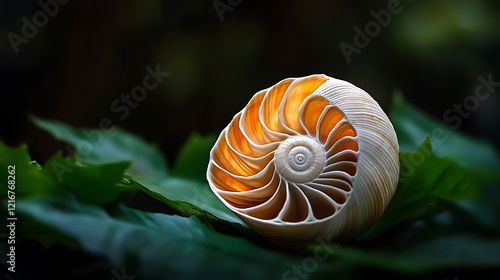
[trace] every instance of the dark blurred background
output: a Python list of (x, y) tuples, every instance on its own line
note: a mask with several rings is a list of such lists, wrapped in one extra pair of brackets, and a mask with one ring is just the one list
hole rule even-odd
[[(408, 100), (441, 121), (445, 112), (473, 96), (480, 76), (500, 82), (500, 2), (491, 0), (435, 1), (338, 1), (317, 0), (311, 1), (190, 0), (186, 1), (135, 0), (117, 1), (46, 0), (38, 1), (2, 0), (0, 4), (2, 42), (0, 46), (1, 99), (0, 104), (0, 138), (9, 144), (28, 143), (33, 157), (42, 161), (62, 147), (30, 123), (29, 115), (61, 120), (76, 126), (98, 127), (101, 120), (107, 118), (117, 125), (138, 134), (161, 147), (170, 161), (191, 132), (206, 134), (219, 133), (256, 92), (272, 85), (284, 78), (321, 73), (349, 81), (369, 92), (388, 113), (394, 91), (399, 89)], [(500, 85), (487, 99), (476, 104), (468, 117), (463, 117), (458, 129), (498, 144), (500, 140)], [(168, 76), (124, 117), (112, 109), (112, 104), (123, 94), (130, 95), (134, 87), (142, 85), (147, 65), (156, 70), (157, 65)], [(388, 10), (388, 5), (398, 10), (379, 30), (372, 24), (372, 36), (366, 46), (355, 46), (356, 26), (363, 31), (381, 10)], [(343, 42), (359, 50), (350, 55), (350, 64), (339, 46)]]

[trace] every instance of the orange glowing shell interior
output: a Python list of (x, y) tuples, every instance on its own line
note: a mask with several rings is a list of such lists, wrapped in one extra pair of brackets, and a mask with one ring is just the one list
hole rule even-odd
[(396, 188), (399, 172), (399, 153), (396, 135), (391, 123), (376, 101), (362, 90), (347, 82), (322, 75), (313, 75), (308, 77), (286, 79), (273, 86), (254, 95), (245, 108), (239, 112), (222, 132), (212, 150), (207, 176), (211, 189), (224, 204), (261, 235), (278, 244), (289, 247), (298, 247), (322, 241), (339, 242), (353, 237), (373, 224), (383, 212)]

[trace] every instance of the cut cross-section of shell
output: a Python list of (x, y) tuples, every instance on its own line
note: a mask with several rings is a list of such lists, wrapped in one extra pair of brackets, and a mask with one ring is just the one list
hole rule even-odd
[(372, 226), (383, 212), (396, 189), (399, 175), (399, 150), (396, 134), (390, 121), (378, 104), (369, 94), (350, 83), (323, 75), (312, 75), (307, 77), (283, 80), (272, 87), (255, 94), (244, 109), (238, 113), (220, 135), (211, 152), (207, 175), (211, 189), (225, 205), (256, 231), (268, 239), (282, 246), (298, 248), (308, 244), (322, 242), (341, 242), (352, 238)]

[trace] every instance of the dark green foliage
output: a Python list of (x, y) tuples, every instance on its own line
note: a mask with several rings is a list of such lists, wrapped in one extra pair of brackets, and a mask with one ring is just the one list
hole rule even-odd
[[(340, 279), (369, 274), (373, 271), (390, 275), (417, 276), (465, 270), (483, 271), (500, 267), (500, 196), (498, 170), (499, 159), (490, 145), (462, 135), (429, 118), (397, 97), (391, 116), (400, 141), (401, 176), (398, 188), (385, 213), (374, 227), (354, 241), (339, 247), (332, 244), (322, 244), (308, 248), (305, 252), (291, 252), (274, 246), (255, 234), (213, 195), (205, 179), (208, 157), (215, 138), (193, 134), (179, 152), (176, 162), (170, 170), (158, 149), (136, 136), (117, 128), (112, 131), (94, 131), (96, 142), (91, 145), (91, 151), (82, 151), (85, 141), (91, 144), (87, 133), (58, 122), (36, 119), (35, 123), (55, 137), (76, 147), (76, 156), (67, 158), (57, 154), (41, 166), (31, 160), (25, 146), (10, 148), (0, 142), (0, 168), (6, 170), (8, 165), (16, 165), (16, 189), (17, 213), (23, 221), (18, 233), (18, 239), (34, 239), (47, 246), (59, 244), (105, 258), (114, 268), (126, 267), (128, 272), (142, 279), (198, 279), (207, 278), (244, 279), (300, 279), (296, 267), (310, 279), (331, 279), (333, 274)], [(123, 197), (141, 192), (165, 204), (173, 214), (154, 213), (131, 208)], [(2, 192), (6, 192), (7, 176), (1, 176)]]

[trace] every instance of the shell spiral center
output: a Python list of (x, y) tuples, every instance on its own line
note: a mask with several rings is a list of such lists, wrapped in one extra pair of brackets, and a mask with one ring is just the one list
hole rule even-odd
[(290, 137), (283, 141), (275, 151), (274, 162), (278, 173), (288, 181), (298, 183), (305, 183), (311, 181), (319, 175), (325, 166), (326, 153), (322, 145), (315, 140), (309, 137), (300, 135)]

